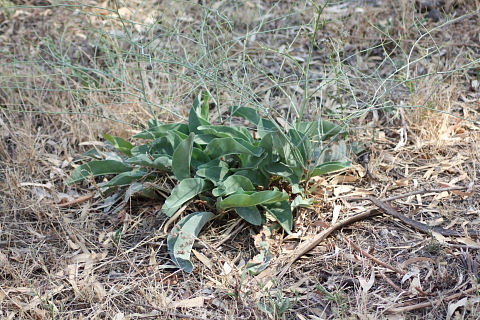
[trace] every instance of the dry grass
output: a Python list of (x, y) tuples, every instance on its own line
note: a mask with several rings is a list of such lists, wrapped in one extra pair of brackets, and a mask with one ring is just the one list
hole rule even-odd
[[(373, 218), (337, 232), (291, 267), (286, 277), (266, 289), (237, 267), (225, 275), (226, 263), (236, 267), (256, 254), (253, 236), (261, 230), (233, 220), (214, 223), (202, 235), (196, 249), (211, 265), (197, 258), (192, 275), (173, 268), (166, 250), (163, 222), (156, 214), (162, 203), (133, 201), (127, 209), (111, 215), (100, 208), (101, 200), (83, 202), (78, 207), (60, 208), (57, 203), (71, 200), (94, 190), (89, 184), (66, 188), (63, 183), (72, 169), (72, 163), (106, 132), (128, 138), (154, 116), (166, 122), (185, 119), (194, 96), (205, 90), (213, 97), (211, 109), (217, 122), (222, 122), (227, 108), (232, 105), (251, 105), (279, 122), (324, 117), (351, 128), (350, 140), (371, 141), (370, 169), (377, 180), (367, 181), (361, 162), (350, 171), (318, 181), (317, 206), (296, 214), (295, 227), (306, 238), (322, 230), (319, 221), (332, 222), (332, 207), (340, 206), (338, 220), (365, 209), (367, 204), (343, 201), (336, 195), (358, 195), (367, 191), (386, 197), (446, 184), (478, 184), (478, 124), (478, 112), (480, 55), (478, 1), (445, 1), (437, 22), (428, 19), (409, 1), (355, 1), (324, 4), (320, 1), (174, 1), (51, 2), (47, 0), (4, 1), (0, 13), (0, 166), (2, 178), (0, 204), (3, 214), (0, 221), (0, 319), (123, 319), (127, 318), (208, 319), (442, 319), (455, 311), (451, 319), (478, 319), (478, 292), (447, 298), (478, 283), (479, 244), (469, 239), (450, 239), (442, 245), (440, 238), (421, 234), (389, 218)], [(478, 193), (425, 195), (398, 200), (395, 205), (415, 219), (456, 229), (479, 228)], [(344, 239), (348, 239), (384, 262), (396, 267), (411, 258), (423, 257), (403, 267), (413, 275), (405, 281), (354, 250)], [(292, 304), (285, 314), (268, 315), (259, 308), (259, 301), (271, 307), (289, 298)], [(278, 258), (289, 253), (278, 237), (271, 240)], [(428, 301), (439, 302), (413, 311), (399, 308)], [(193, 202), (187, 211), (196, 210), (201, 204)], [(382, 273), (404, 292), (397, 292)], [(338, 189), (348, 177), (348, 188)], [(286, 243), (294, 247), (298, 239)]]

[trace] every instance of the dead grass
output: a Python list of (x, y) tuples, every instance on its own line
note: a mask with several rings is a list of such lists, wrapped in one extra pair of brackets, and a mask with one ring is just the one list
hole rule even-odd
[[(103, 210), (101, 199), (84, 202), (75, 207), (61, 208), (57, 204), (70, 201), (95, 189), (89, 183), (69, 188), (63, 185), (74, 163), (104, 132), (128, 138), (154, 116), (167, 122), (185, 119), (193, 98), (201, 91), (208, 91), (214, 99), (210, 109), (219, 123), (230, 105), (252, 105), (278, 121), (291, 122), (301, 117), (332, 119), (351, 128), (350, 139), (370, 142), (370, 169), (377, 180), (369, 181), (360, 162), (348, 172), (318, 180), (317, 205), (297, 213), (294, 227), (300, 237), (283, 242), (278, 234), (271, 241), (278, 259), (287, 256), (299, 242), (321, 231), (323, 226), (369, 208), (371, 204), (344, 200), (340, 197), (372, 193), (381, 198), (444, 185), (478, 185), (478, 122), (478, 76), (480, 56), (478, 1), (448, 1), (439, 9), (440, 21), (429, 20), (409, 2), (359, 1), (331, 3), (323, 8), (322, 1), (202, 1), (118, 2), (29, 2), (5, 1), (0, 13), (0, 134), (0, 209), (0, 319), (130, 319), (134, 318), (189, 319), (421, 319), (479, 319), (478, 292), (462, 293), (478, 283), (480, 259), (476, 240), (422, 234), (386, 216), (359, 222), (337, 232), (291, 266), (285, 277), (266, 288), (237, 267), (257, 254), (253, 237), (260, 229), (230, 219), (213, 223), (199, 238), (195, 273), (187, 274), (174, 268), (167, 253), (162, 219), (157, 216), (161, 203), (138, 200), (114, 215)], [(398, 200), (392, 205), (415, 220), (454, 229), (479, 228), (479, 195), (475, 188), (465, 193), (425, 194)], [(408, 277), (395, 274), (355, 250), (346, 239), (383, 262), (409, 272)], [(259, 306), (259, 301), (272, 308), (288, 298), (292, 305), (285, 314), (267, 315)], [(203, 209), (201, 203), (193, 202), (187, 212)]]

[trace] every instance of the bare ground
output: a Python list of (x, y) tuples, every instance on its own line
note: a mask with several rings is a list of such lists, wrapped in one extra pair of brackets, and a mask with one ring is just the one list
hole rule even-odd
[[(28, 2), (5, 1), (0, 11), (0, 131), (1, 205), (0, 238), (0, 319), (129, 319), (133, 318), (198, 319), (480, 319), (478, 285), (480, 260), (478, 239), (467, 237), (444, 237), (436, 233), (422, 233), (385, 214), (359, 221), (336, 231), (290, 266), (284, 276), (278, 279), (277, 262), (288, 261), (294, 250), (337, 222), (376, 207), (370, 202), (350, 198), (369, 195), (381, 199), (427, 190), (389, 202), (397, 211), (418, 221), (451, 230), (480, 229), (478, 182), (478, 140), (480, 29), (477, 1), (447, 1), (433, 5), (428, 14), (411, 2), (357, 1), (328, 4), (322, 11), (309, 2), (279, 1), (203, 1), (199, 4), (176, 1), (141, 4), (134, 1), (53, 4), (43, 0)], [(193, 99), (202, 90), (213, 96), (212, 112), (219, 122), (228, 105), (253, 105), (279, 121), (295, 121), (304, 105), (306, 118), (324, 117), (351, 128), (347, 143), (362, 141), (368, 145), (369, 158), (356, 159), (350, 170), (318, 179), (312, 196), (317, 200), (314, 207), (296, 212), (294, 230), (297, 238), (275, 233), (270, 240), (277, 261), (257, 277), (245, 275), (240, 266), (257, 254), (254, 237), (263, 231), (232, 216), (212, 223), (198, 239), (194, 273), (185, 273), (173, 267), (164, 244), (169, 227), (158, 213), (163, 203), (136, 199), (114, 215), (102, 209), (103, 199), (87, 197), (96, 189), (91, 182), (66, 188), (64, 182), (83, 153), (101, 139), (101, 131), (128, 138), (143, 127), (153, 114), (165, 121), (183, 121)], [(287, 300), (291, 303), (284, 314), (267, 314), (259, 305), (278, 306)], [(203, 210), (201, 202), (193, 202), (186, 212)], [(427, 191), (455, 186), (465, 187), (454, 191)]]

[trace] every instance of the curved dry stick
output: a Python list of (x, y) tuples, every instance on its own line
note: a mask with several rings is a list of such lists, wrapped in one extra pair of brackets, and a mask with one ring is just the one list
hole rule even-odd
[[(284, 275), (295, 261), (318, 245), (320, 243), (334, 231), (341, 228), (358, 221), (364, 219), (381, 214), (382, 211), (400, 220), (404, 223), (418, 230), (429, 234), (433, 231), (446, 236), (465, 236), (465, 234), (453, 230), (445, 229), (438, 227), (432, 227), (409, 218), (405, 216), (386, 203), (379, 199), (372, 197), (362, 197), (361, 199), (370, 201), (383, 211), (371, 210), (345, 219), (308, 240), (295, 249), (286, 263), (283, 262), (286, 260), (279, 260), (266, 269), (275, 270), (281, 269), (278, 273), (275, 271), (278, 281)], [(463, 189), (465, 187), (453, 187), (451, 188), (436, 189), (419, 191), (411, 194), (416, 194), (435, 191), (447, 191)], [(468, 236), (475, 237), (480, 237), (480, 232), (473, 230), (468, 230)], [(264, 270), (257, 278), (258, 281), (268, 276), (267, 270)]]
[(466, 230), (465, 233), (439, 227), (435, 226), (430, 226), (412, 219), (402, 214), (386, 203), (376, 198), (372, 197), (365, 197), (364, 199), (372, 202), (383, 211), (400, 220), (404, 223), (414, 228), (427, 234), (431, 234), (432, 231), (436, 232), (444, 236), (456, 236), (463, 237), (467, 236), (472, 237), (480, 237), (480, 232), (473, 230)]
[(67, 208), (73, 206), (77, 206), (93, 198), (94, 194), (95, 193), (91, 193), (77, 198), (71, 201), (64, 203), (63, 203), (56, 205), (60, 208)]
[(458, 293), (447, 297), (443, 299), (438, 299), (430, 302), (426, 302), (413, 305), (404, 306), (392, 307), (386, 309), (385, 311), (394, 313), (407, 312), (415, 310), (433, 306), (444, 301), (450, 301), (461, 297), (461, 296), (469, 294), (480, 289), (480, 286), (475, 286), (471, 288)]
[(366, 252), (350, 240), (348, 238), (344, 238), (353, 248), (366, 257), (374, 262), (403, 276), (406, 272), (400, 269), (394, 267), (378, 259), (372, 255)]
[[(369, 211), (355, 215), (351, 217), (345, 219), (337, 223), (331, 227), (323, 231), (314, 237), (309, 239), (295, 249), (290, 258), (285, 264), (283, 264), (284, 260), (280, 260), (271, 265), (268, 269), (273, 269), (282, 268), (277, 275), (277, 279), (281, 278), (295, 261), (318, 245), (334, 231), (361, 220), (381, 214), (381, 211), (377, 210), (369, 210)], [(266, 275), (269, 273), (265, 271), (260, 274), (260, 279), (262, 274)]]

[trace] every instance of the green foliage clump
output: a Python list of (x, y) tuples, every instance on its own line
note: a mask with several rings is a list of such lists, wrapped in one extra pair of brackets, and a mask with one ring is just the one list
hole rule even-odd
[[(292, 208), (307, 203), (303, 198), (304, 189), (302, 183), (314, 176), (346, 168), (351, 163), (338, 161), (314, 164), (313, 157), (317, 153), (315, 141), (325, 140), (343, 133), (342, 128), (328, 121), (301, 122), (285, 131), (271, 120), (261, 117), (255, 109), (236, 105), (230, 109), (231, 116), (244, 118), (256, 126), (257, 140), (247, 128), (240, 126), (212, 125), (209, 120), (208, 96), (202, 101), (197, 97), (191, 110), (188, 123), (164, 124), (156, 120), (149, 121), (149, 128), (133, 137), (150, 140), (147, 144), (135, 146), (124, 139), (103, 134), (115, 151), (101, 155), (97, 152), (91, 153), (98, 158), (76, 168), (65, 184), (69, 185), (95, 176), (116, 175), (107, 182), (99, 185), (102, 195), (118, 195), (120, 190), (125, 193), (125, 201), (135, 194), (156, 198), (158, 190), (170, 193), (163, 206), (162, 213), (171, 217), (190, 199), (199, 196), (216, 208), (216, 212), (195, 212), (182, 219), (171, 231), (167, 242), (173, 259), (177, 265), (187, 271), (193, 270), (190, 254), (195, 238), (207, 222), (219, 214), (229, 210), (235, 210), (237, 214), (251, 224), (260, 225), (266, 222), (266, 211), (289, 233), (292, 228)], [(156, 181), (166, 173), (172, 174), (179, 183), (170, 192), (160, 187)], [(277, 187), (289, 185), (288, 191)], [(290, 202), (291, 195), (298, 195), (294, 201)]]

